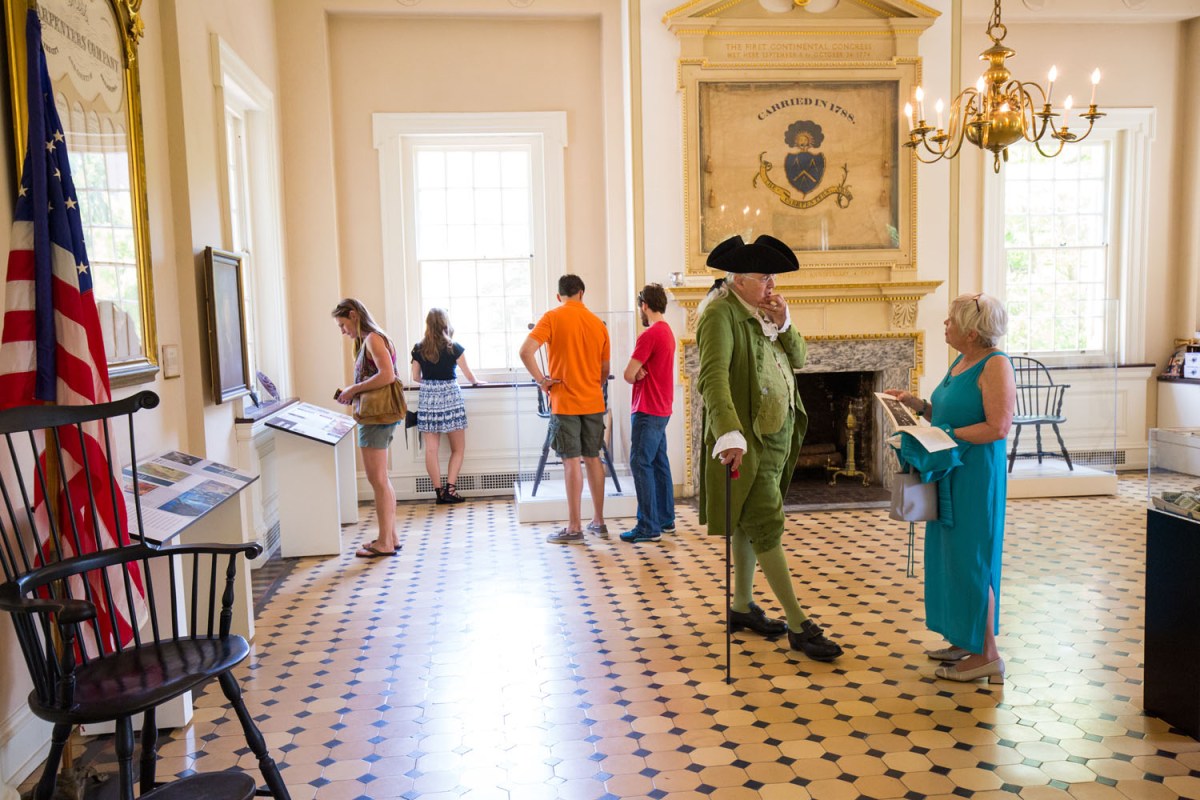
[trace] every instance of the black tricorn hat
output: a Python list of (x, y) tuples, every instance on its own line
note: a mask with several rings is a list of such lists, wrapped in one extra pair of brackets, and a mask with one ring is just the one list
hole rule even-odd
[(789, 246), (775, 237), (765, 234), (760, 236), (751, 244), (746, 244), (740, 235), (735, 235), (717, 245), (708, 256), (706, 263), (709, 267), (731, 273), (750, 273), (773, 274), (795, 271), (799, 269), (798, 260)]

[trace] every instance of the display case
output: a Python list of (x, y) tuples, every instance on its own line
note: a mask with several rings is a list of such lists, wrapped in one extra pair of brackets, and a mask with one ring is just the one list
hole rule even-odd
[(1149, 431), (1149, 466), (1147, 483), (1148, 497), (1151, 508), (1200, 521), (1200, 428), (1156, 428)]
[[(1009, 475), (1008, 494), (1010, 498), (1054, 497), (1109, 494), (1117, 494), (1116, 469), (1125, 457), (1118, 443), (1118, 430), (1123, 427), (1115, 348), (1099, 349), (1020, 352), (1013, 341), (1008, 352), (1014, 369), (1016, 402), (1006, 448)], [(1114, 300), (1096, 300), (1094, 319), (1114, 319), (1117, 315)], [(1047, 344), (1035, 338), (1016, 337), (1027, 345)]]
[[(514, 491), (519, 522), (567, 520), (567, 496), (563, 466), (553, 447), (550, 430), (551, 410), (547, 395), (530, 383), (514, 387), (514, 406), (520, 411), (515, 416), (515, 436), (518, 467)], [(629, 469), (629, 449), (631, 398), (631, 386), (623, 380), (624, 369), (632, 353), (638, 329), (632, 312), (597, 313), (608, 329), (610, 338), (610, 377), (605, 388), (606, 397), (605, 428), (600, 456), (604, 468), (605, 488), (604, 514), (606, 518), (636, 517), (636, 495)], [(592, 516), (591, 490), (584, 474), (582, 511), (585, 522)], [(554, 377), (549, 370), (546, 349), (542, 348), (535, 356), (544, 373)]]
[(1200, 583), (1196, 575), (1196, 565), (1200, 563), (1200, 429), (1151, 429), (1150, 434), (1146, 552), (1146, 593), (1144, 668), (1144, 700), (1146, 710), (1193, 736), (1200, 736), (1200, 608)]

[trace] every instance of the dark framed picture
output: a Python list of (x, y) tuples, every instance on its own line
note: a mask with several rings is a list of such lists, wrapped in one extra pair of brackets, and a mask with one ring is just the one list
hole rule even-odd
[(205, 247), (205, 271), (209, 350), (214, 402), (218, 404), (249, 393), (252, 388), (247, 347), (245, 308), (243, 290), (243, 255)]

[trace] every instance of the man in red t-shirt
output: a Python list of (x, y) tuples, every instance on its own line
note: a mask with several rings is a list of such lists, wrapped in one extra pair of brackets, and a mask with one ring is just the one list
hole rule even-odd
[(638, 338), (631, 358), (624, 372), (624, 379), (632, 385), (631, 445), (630, 462), (638, 503), (636, 526), (620, 535), (622, 541), (633, 543), (660, 540), (662, 532), (674, 532), (673, 480), (667, 453), (665, 434), (673, 406), (676, 337), (663, 317), (668, 298), (661, 284), (652, 283), (645, 286), (638, 296), (638, 306), (645, 331)]

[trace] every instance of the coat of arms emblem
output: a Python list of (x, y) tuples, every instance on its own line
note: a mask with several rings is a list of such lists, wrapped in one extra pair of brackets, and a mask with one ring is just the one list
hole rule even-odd
[(848, 167), (843, 163), (841, 183), (827, 187), (811, 199), (807, 196), (819, 188), (825, 176), (826, 159), (824, 154), (815, 150), (823, 144), (825, 136), (820, 125), (812, 120), (796, 120), (789, 125), (783, 137), (791, 151), (785, 156), (784, 169), (788, 184), (801, 195), (801, 199), (794, 199), (790, 190), (773, 182), (768, 174), (775, 166), (765, 159), (766, 151), (760, 152), (760, 168), (753, 181), (753, 185), (757, 186), (760, 179), (785, 204), (793, 208), (804, 209), (815, 206), (830, 196), (836, 196), (836, 204), (842, 208), (847, 208), (852, 199), (847, 183)]

